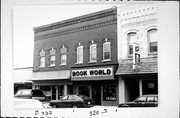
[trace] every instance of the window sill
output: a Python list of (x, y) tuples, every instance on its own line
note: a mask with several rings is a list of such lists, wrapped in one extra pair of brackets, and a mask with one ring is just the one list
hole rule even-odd
[(61, 64), (58, 66), (66, 66), (66, 64)]
[(152, 53), (148, 53), (148, 56), (157, 56), (158, 53), (156, 52)]
[(80, 65), (84, 63), (75, 63), (76, 65)]
[(39, 66), (39, 68), (45, 68), (45, 66)]
[(97, 61), (90, 61), (87, 63), (97, 63)]
[(55, 67), (55, 65), (49, 65), (49, 67)]
[(102, 62), (110, 62), (112, 60), (110, 59), (106, 59), (104, 60), (100, 61)]

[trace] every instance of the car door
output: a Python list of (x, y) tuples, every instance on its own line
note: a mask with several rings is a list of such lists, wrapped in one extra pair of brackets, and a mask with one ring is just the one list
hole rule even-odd
[(147, 98), (146, 107), (153, 107), (157, 106), (158, 102), (157, 104), (157, 97), (155, 96), (148, 96)]
[(67, 103), (68, 105), (68, 97), (70, 96), (65, 96), (63, 97), (62, 98), (57, 104), (58, 107), (68, 107)]
[(68, 99), (68, 107), (72, 107), (74, 104), (77, 105), (77, 102), (74, 96), (69, 96)]

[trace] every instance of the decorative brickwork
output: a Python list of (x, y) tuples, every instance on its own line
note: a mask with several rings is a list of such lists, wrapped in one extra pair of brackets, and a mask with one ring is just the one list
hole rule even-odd
[(65, 30), (58, 32), (48, 33), (44, 35), (39, 36), (35, 36), (35, 38), (36, 40), (41, 39), (49, 38), (58, 36), (62, 35), (66, 35), (71, 33), (75, 33), (87, 30), (90, 30), (98, 28), (105, 27), (109, 25), (113, 25), (117, 24), (117, 23), (116, 19), (108, 21), (104, 22), (101, 22), (96, 24), (88, 25), (84, 26), (71, 29)]

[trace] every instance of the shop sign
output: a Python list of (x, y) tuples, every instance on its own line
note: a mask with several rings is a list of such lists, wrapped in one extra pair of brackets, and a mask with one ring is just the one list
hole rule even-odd
[(112, 76), (113, 72), (113, 71), (112, 67), (107, 67), (109, 68), (102, 68), (88, 69), (74, 70), (72, 70), (72, 74), (71, 72), (72, 77), (88, 77), (103, 76)]

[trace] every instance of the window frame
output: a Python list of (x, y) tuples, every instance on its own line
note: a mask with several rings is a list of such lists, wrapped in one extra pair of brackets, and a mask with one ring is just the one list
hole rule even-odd
[[(60, 65), (59, 63), (60, 66), (67, 65), (67, 47), (63, 45), (60, 49)], [(62, 55), (65, 55), (65, 63), (62, 63)]]
[[(49, 67), (53, 67), (56, 66), (56, 49), (53, 48), (53, 46), (50, 50), (49, 61)], [(51, 58), (54, 57), (54, 59)], [(52, 62), (53, 62), (53, 63), (52, 64)]]
[[(135, 34), (135, 36), (137, 36), (137, 32), (134, 31), (127, 33), (127, 39), (128, 39), (127, 41), (129, 42), (127, 43), (127, 55), (128, 55), (128, 57), (132, 57), (133, 56), (133, 45), (130, 43), (131, 41), (130, 41), (130, 35)], [(130, 50), (132, 53), (130, 53)], [(131, 48), (130, 47), (131, 47)], [(132, 51), (131, 51), (132, 50)]]
[[(50, 55), (49, 66), (51, 66), (51, 67), (56, 65), (56, 56), (57, 55), (54, 54)], [(54, 60), (52, 60), (52, 57), (54, 57)], [(55, 63), (52, 63), (53, 62)]]
[[(155, 31), (157, 36), (157, 30), (158, 32), (157, 28), (152, 28), (148, 30), (147, 31), (148, 46), (148, 55), (157, 55), (158, 52), (158, 41), (151, 41), (150, 37), (150, 33)], [(157, 51), (151, 51), (151, 43), (156, 43), (156, 49)]]
[[(111, 42), (107, 41), (103, 43), (103, 60), (101, 61), (111, 61)], [(109, 58), (107, 59), (105, 59), (105, 51), (106, 53), (105, 49), (105, 45), (107, 45), (108, 43), (108, 51), (106, 52), (109, 52)]]
[[(97, 62), (97, 44), (96, 43), (92, 43), (89, 47), (90, 48), (89, 51), (89, 63)], [(93, 47), (95, 47), (95, 51), (94, 49), (95, 54), (93, 54), (92, 46)], [(91, 59), (94, 58), (91, 56), (95, 56), (95, 60)]]
[[(79, 45), (77, 48), (77, 56), (76, 54), (77, 57), (76, 64), (82, 64), (83, 62), (83, 58), (84, 54), (83, 53), (84, 53), (83, 49), (84, 49), (83, 45)], [(80, 59), (79, 61), (79, 57), (80, 55)], [(82, 50), (82, 54), (81, 53)]]
[[(46, 53), (44, 49), (42, 49), (39, 53), (39, 68), (44, 68), (46, 65), (46, 58), (45, 53)], [(42, 61), (42, 57), (44, 60), (45, 61)], [(43, 64), (40, 63), (44, 62), (43, 63)]]

